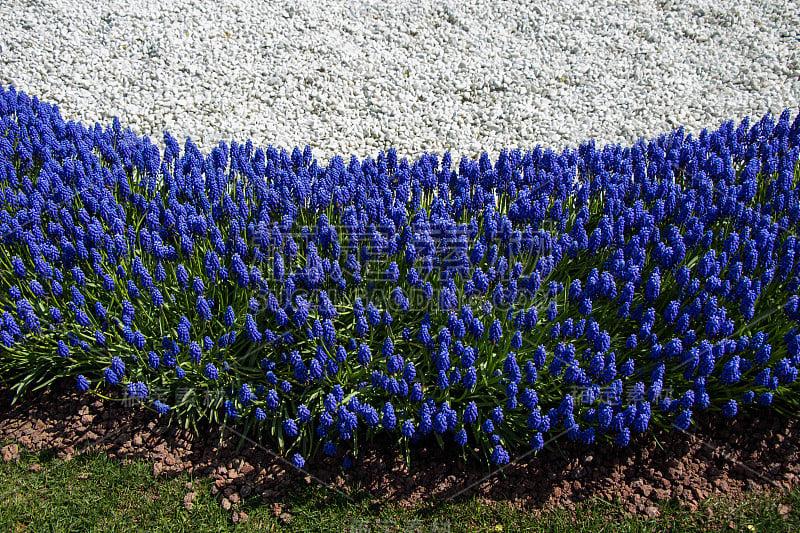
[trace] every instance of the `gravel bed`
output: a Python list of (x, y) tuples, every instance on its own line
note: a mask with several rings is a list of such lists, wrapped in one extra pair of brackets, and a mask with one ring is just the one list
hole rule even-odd
[(0, 7), (0, 81), (59, 106), (64, 118), (108, 125), (113, 116), (161, 145), (165, 128), (181, 141), (188, 135), (206, 153), (222, 139), (288, 148), (310, 144), (321, 164), (334, 155), (367, 157), (393, 145), (401, 156), (416, 158), (425, 150), (474, 157), (485, 150), (494, 158), (501, 147), (531, 149), (538, 145), (556, 150), (588, 140), (627, 144), (684, 126), (692, 133), (749, 115), (753, 117), (800, 105), (800, 1), (569, 0), (543, 7), (528, 1), (314, 1), (266, 2), (251, 0), (188, 1), (120, 0), (4, 0)]

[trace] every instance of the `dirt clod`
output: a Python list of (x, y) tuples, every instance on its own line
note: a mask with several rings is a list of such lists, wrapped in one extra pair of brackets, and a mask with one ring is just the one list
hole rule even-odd
[(4, 447), (0, 451), (2, 454), (3, 461), (8, 463), (17, 460), (19, 456), (18, 449), (18, 444), (12, 444)]
[(232, 502), (227, 498), (223, 498), (221, 501), (221, 505), (222, 507), (225, 511), (229, 511), (230, 510), (232, 506)]

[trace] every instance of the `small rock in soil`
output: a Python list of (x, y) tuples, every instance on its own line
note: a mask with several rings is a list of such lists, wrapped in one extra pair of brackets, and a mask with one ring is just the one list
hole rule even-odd
[(231, 501), (227, 498), (223, 498), (221, 502), (222, 507), (225, 511), (229, 511), (231, 509), (232, 505)]
[(17, 444), (12, 444), (4, 447), (0, 451), (2, 453), (2, 457), (4, 462), (9, 462), (17, 460), (19, 456)]
[(193, 502), (196, 496), (196, 492), (191, 492), (186, 494), (183, 500), (184, 506), (187, 511), (191, 511), (194, 507), (194, 503)]
[(241, 476), (245, 476), (249, 474), (255, 470), (253, 466), (246, 462), (244, 462), (239, 468), (239, 473)]

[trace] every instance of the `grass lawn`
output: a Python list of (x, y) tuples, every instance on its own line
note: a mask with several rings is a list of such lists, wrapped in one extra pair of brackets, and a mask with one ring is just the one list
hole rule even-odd
[[(704, 531), (721, 530), (777, 532), (797, 530), (800, 526), (800, 488), (787, 493), (776, 492), (752, 495), (741, 502), (720, 496), (705, 501), (696, 513), (680, 509), (675, 502), (664, 502), (659, 506), (661, 517), (625, 516), (620, 505), (592, 498), (576, 505), (576, 511), (556, 510), (535, 514), (475, 500), (437, 505), (410, 510), (393, 505), (374, 504), (368, 494), (359, 494), (354, 504), (319, 485), (301, 486), (289, 496), (283, 511), (292, 514), (288, 522), (255, 495), (243, 501), (240, 507), (249, 517), (245, 523), (232, 524), (230, 511), (224, 511), (211, 491), (210, 478), (192, 479), (184, 474), (171, 479), (154, 478), (152, 464), (146, 460), (124, 465), (100, 452), (83, 454), (68, 462), (56, 458), (52, 452), (33, 453), (21, 452), (19, 462), (0, 463), (0, 476), (4, 481), (0, 495), (0, 529), (4, 531), (282, 531), (447, 531)], [(188, 511), (184, 500), (188, 493), (197, 493)]]

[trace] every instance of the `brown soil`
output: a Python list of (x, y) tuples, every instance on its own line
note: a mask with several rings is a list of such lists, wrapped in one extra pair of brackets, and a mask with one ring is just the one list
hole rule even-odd
[[(787, 419), (773, 412), (761, 412), (761, 419), (751, 416), (720, 424), (718, 416), (700, 416), (687, 433), (663, 432), (634, 439), (625, 450), (605, 445), (587, 447), (561, 440), (559, 447), (528, 455), (491, 476), (486, 464), (446, 455), (435, 444), (414, 450), (410, 469), (400, 454), (393, 452), (389, 442), (382, 440), (360, 448), (360, 459), (348, 472), (341, 469), (341, 458), (320, 457), (308, 462), (302, 473), (264, 447), (247, 441), (237, 453), (238, 434), (221, 428), (205, 428), (199, 437), (169, 426), (150, 411), (126, 407), (120, 402), (105, 402), (60, 385), (49, 391), (34, 394), (0, 414), (0, 443), (15, 442), (0, 449), (3, 461), (15, 461), (21, 448), (39, 452), (48, 450), (67, 461), (83, 452), (100, 449), (124, 462), (142, 459), (153, 460), (155, 476), (173, 476), (181, 472), (214, 478), (212, 490), (235, 521), (246, 520), (246, 514), (240, 511), (242, 500), (258, 494), (279, 518), (290, 520), (291, 509), (285, 507), (286, 493), (300, 483), (327, 483), (334, 490), (352, 493), (357, 486), (375, 503), (393, 502), (406, 507), (419, 507), (453, 498), (477, 497), (488, 502), (502, 501), (535, 512), (554, 507), (573, 509), (576, 503), (591, 497), (620, 502), (627, 512), (657, 516), (656, 502), (670, 500), (693, 511), (713, 493), (736, 497), (748, 492), (768, 490), (789, 490), (800, 483), (800, 420)], [(10, 392), (0, 388), (0, 405), (8, 406)], [(193, 496), (190, 492), (183, 504), (191, 509)], [(220, 446), (220, 431), (225, 432)]]

